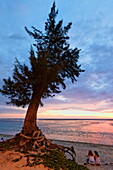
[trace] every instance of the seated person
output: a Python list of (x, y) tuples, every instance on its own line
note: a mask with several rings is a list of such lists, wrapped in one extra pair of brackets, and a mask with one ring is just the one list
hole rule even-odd
[(95, 165), (96, 164), (98, 166), (102, 165), (101, 164), (100, 157), (97, 151), (94, 151), (95, 156), (94, 154)]
[(95, 164), (94, 155), (92, 151), (90, 150), (88, 151), (87, 160), (87, 164), (94, 165)]

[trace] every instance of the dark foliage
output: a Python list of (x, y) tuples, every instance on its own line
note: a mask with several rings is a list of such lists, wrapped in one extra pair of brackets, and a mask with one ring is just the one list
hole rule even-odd
[(31, 65), (31, 68), (24, 64), (22, 65), (16, 58), (15, 68), (14, 66), (13, 74), (13, 78), (4, 79), (4, 83), (3, 87), (0, 91), (3, 95), (5, 95), (9, 98), (9, 102), (6, 103), (11, 104), (13, 104), (17, 106), (21, 106), (23, 107), (28, 104), (29, 104), (31, 99), (32, 93), (37, 92), (40, 96), (40, 104), (42, 98), (53, 97), (56, 93), (60, 93), (61, 91), (61, 85), (64, 90), (66, 87), (65, 80), (66, 78), (71, 79), (72, 83), (76, 82), (76, 77), (79, 77), (80, 73), (84, 71), (85, 70), (82, 70), (80, 65), (77, 64), (79, 57), (79, 51), (77, 48), (71, 49), (68, 41), (69, 39), (68, 32), (71, 27), (72, 23), (68, 23), (68, 25), (63, 27), (63, 20), (60, 20), (57, 24), (56, 21), (56, 17), (58, 13), (58, 10), (55, 10), (55, 4), (54, 2), (46, 23), (45, 21), (45, 32), (43, 33), (39, 30), (34, 27), (32, 27), (33, 31), (28, 30), (25, 26), (25, 29), (30, 36), (34, 38), (35, 42), (34, 45), (33, 43), (34, 49), (31, 45), (29, 61)]
[[(88, 168), (82, 165), (80, 165), (77, 163), (69, 159), (67, 159), (63, 152), (55, 151), (56, 150), (52, 151), (51, 151), (42, 155), (39, 154), (35, 155), (31, 154), (33, 155), (26, 155), (27, 158), (29, 158), (28, 160), (29, 160), (26, 166), (30, 166), (31, 167), (42, 164), (46, 167), (48, 167), (55, 170), (61, 170), (59, 169), (68, 170), (88, 170)], [(31, 162), (30, 160), (30, 157), (31, 158), (33, 158)], [(16, 159), (15, 161), (18, 161), (20, 158), (18, 160)]]

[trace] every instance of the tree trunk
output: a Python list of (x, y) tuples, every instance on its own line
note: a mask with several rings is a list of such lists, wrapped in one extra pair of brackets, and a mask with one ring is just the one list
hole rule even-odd
[(32, 134), (33, 132), (39, 129), (37, 126), (36, 122), (37, 118), (37, 112), (39, 107), (41, 96), (40, 98), (41, 94), (40, 96), (37, 92), (33, 92), (32, 96), (31, 101), (28, 108), (24, 122), (23, 128), (22, 129), (22, 133), (28, 135)]

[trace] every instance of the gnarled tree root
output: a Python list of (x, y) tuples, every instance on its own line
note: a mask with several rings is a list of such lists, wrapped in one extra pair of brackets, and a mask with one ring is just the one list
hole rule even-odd
[(7, 141), (0, 142), (1, 143), (3, 143), (7, 146), (8, 144), (8, 147), (4, 148), (5, 151), (7, 148), (11, 149), (15, 149), (15, 150), (23, 152), (26, 151), (26, 152), (29, 151), (35, 151), (39, 153), (50, 152), (48, 151), (56, 150), (64, 152), (64, 154), (68, 154), (70, 155), (72, 160), (75, 161), (76, 155), (73, 145), (72, 147), (67, 147), (60, 145), (59, 145), (52, 143), (52, 141), (46, 138), (40, 129), (36, 131), (31, 135), (33, 136), (28, 136), (24, 134), (20, 133), (15, 135), (16, 136), (12, 138), (7, 140)]
[(75, 161), (76, 155), (73, 145), (70, 149), (70, 147), (66, 147), (61, 145), (58, 145), (53, 143), (44, 136), (41, 130), (38, 130), (34, 132), (32, 136), (28, 136), (21, 133), (20, 134), (21, 139), (20, 142), (20, 147), (24, 148), (26, 144), (27, 145), (28, 144), (32, 144), (32, 147), (33, 149), (38, 151), (39, 152), (43, 152), (43, 150), (48, 151), (54, 150), (58, 150), (64, 152), (65, 154), (68, 153), (71, 157), (73, 161)]

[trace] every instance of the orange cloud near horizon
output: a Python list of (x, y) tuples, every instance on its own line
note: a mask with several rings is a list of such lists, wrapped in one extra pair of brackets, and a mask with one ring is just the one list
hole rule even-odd
[[(104, 101), (100, 101), (95, 104), (96, 103), (91, 103), (89, 102), (88, 104), (84, 103), (79, 103), (75, 104), (74, 102), (62, 102), (62, 100), (60, 104), (52, 104), (54, 103), (45, 104), (44, 107), (39, 108), (37, 115), (38, 118), (49, 119), (47, 118), (57, 119), (61, 119), (59, 118), (66, 119), (77, 119), (82, 118), (101, 119), (108, 119), (106, 118), (112, 119), (113, 117), (113, 109), (112, 105), (108, 107), (107, 103)], [(0, 118), (24, 118), (26, 113), (27, 108), (20, 108), (13, 106), (4, 106), (0, 105), (1, 109)]]

